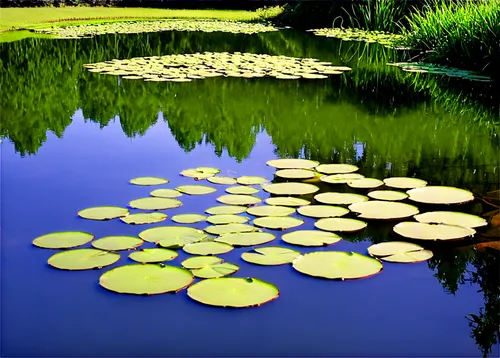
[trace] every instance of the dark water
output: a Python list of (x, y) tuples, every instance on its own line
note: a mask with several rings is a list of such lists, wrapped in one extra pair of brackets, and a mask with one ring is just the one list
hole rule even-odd
[[(408, 265), (385, 263), (383, 272), (369, 279), (340, 282), (316, 279), (296, 273), (290, 266), (264, 267), (244, 263), (239, 256), (250, 248), (236, 249), (222, 257), (241, 266), (238, 277), (254, 276), (278, 285), (280, 298), (256, 309), (228, 310), (204, 306), (189, 299), (185, 293), (141, 297), (113, 294), (97, 285), (101, 271), (66, 272), (50, 268), (45, 262), (55, 252), (30, 246), (34, 237), (54, 231), (81, 230), (93, 233), (97, 238), (109, 235), (135, 235), (153, 225), (129, 226), (120, 221), (94, 222), (78, 218), (76, 213), (85, 207), (104, 205), (124, 206), (132, 199), (148, 196), (151, 188), (128, 185), (128, 179), (144, 175), (170, 178), (169, 188), (193, 182), (178, 175), (181, 170), (198, 166), (216, 166), (231, 175), (261, 175), (272, 179), (274, 170), (264, 164), (267, 160), (280, 157), (303, 157), (328, 162), (355, 163), (366, 177), (415, 176), (437, 185), (460, 186), (480, 195), (499, 189), (499, 116), (495, 85), (477, 84), (404, 73), (384, 64), (403, 55), (373, 44), (346, 43), (291, 31), (246, 36), (211, 33), (172, 33), (103, 37), (79, 40), (32, 39), (0, 45), (1, 125), (1, 314), (2, 356), (438, 356), (454, 357), (499, 356), (498, 333), (499, 322), (498, 251), (475, 250), (472, 242), (435, 247), (435, 255), (429, 262)], [(327, 80), (297, 81), (215, 78), (187, 83), (160, 83), (124, 80), (83, 71), (82, 64), (118, 58), (195, 52), (200, 51), (235, 51), (315, 58), (353, 67), (353, 71)], [(390, 225), (371, 225), (367, 231), (349, 236), (329, 249), (363, 252), (373, 243), (394, 239)], [(226, 187), (217, 185), (217, 193), (200, 197), (182, 196), (183, 207), (166, 211), (171, 216), (178, 213), (199, 212), (214, 205)], [(480, 215), (492, 209), (479, 200), (458, 209)], [(181, 251), (172, 263), (177, 265), (188, 256)], [(308, 219), (300, 229), (313, 229), (313, 220)], [(131, 262), (123, 251), (119, 266)], [(318, 249), (298, 249), (306, 253)]]

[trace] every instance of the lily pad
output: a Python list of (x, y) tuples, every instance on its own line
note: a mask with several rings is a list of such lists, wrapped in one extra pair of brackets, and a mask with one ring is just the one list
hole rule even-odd
[(206, 220), (207, 221), (211, 224), (216, 225), (228, 224), (237, 223), (245, 223), (249, 221), (249, 218), (244, 216), (237, 215), (231, 214), (219, 214), (221, 215), (216, 215), (208, 217)]
[(383, 265), (377, 260), (364, 255), (352, 252), (332, 251), (321, 251), (319, 252), (314, 252), (302, 255), (296, 258), (293, 262), (293, 268), (302, 273), (311, 276), (332, 279), (338, 279), (343, 280), (365, 278), (376, 274), (382, 271)]
[(453, 187), (441, 186), (427, 186), (420, 188), (412, 189), (407, 191), (410, 200), (421, 203), (434, 204), (462, 204), (474, 200), (474, 196), (472, 192), (466, 190)]
[(356, 166), (347, 164), (321, 164), (315, 168), (316, 171), (320, 173), (329, 175), (334, 174), (343, 174), (355, 172), (359, 170), (360, 169)]
[(339, 217), (348, 214), (350, 211), (347, 209), (342, 207), (325, 205), (308, 205), (297, 208), (297, 212), (301, 215), (316, 218)]
[(228, 205), (218, 205), (220, 206), (215, 206), (207, 209), (205, 212), (212, 215), (222, 215), (237, 214), (245, 212), (248, 208), (244, 206)]
[(198, 242), (185, 245), (183, 248), (184, 251), (190, 254), (197, 255), (214, 255), (221, 254), (229, 252), (233, 250), (233, 246), (225, 243), (212, 241), (201, 241), (203, 242)]
[(298, 230), (293, 232), (282, 235), (282, 240), (290, 244), (302, 246), (322, 246), (334, 244), (342, 240), (342, 238), (334, 233), (322, 231), (314, 230)]
[(226, 263), (221, 259), (217, 257), (213, 256), (201, 256), (189, 258), (181, 263), (183, 267), (190, 269), (194, 276), (196, 277), (208, 279), (209, 278), (217, 278), (229, 275), (234, 273), (239, 270), (239, 266), (230, 263)]
[(283, 169), (275, 172), (275, 175), (282, 178), (287, 179), (307, 179), (314, 178), (316, 175), (314, 171), (305, 169)]
[(404, 177), (390, 177), (392, 178), (387, 178), (383, 180), (386, 186), (394, 188), (405, 189), (411, 189), (416, 188), (423, 187), (427, 186), (427, 182), (421, 179)]
[(186, 224), (199, 223), (197, 222), (205, 221), (207, 217), (203, 215), (199, 214), (179, 214), (172, 217), (172, 221), (179, 223)]
[(228, 194), (217, 198), (217, 202), (218, 201), (225, 204), (232, 205), (238, 205), (236, 206), (245, 205), (253, 205), (261, 202), (263, 200), (258, 197), (247, 195), (238, 195)]
[(182, 196), (183, 194), (177, 190), (171, 189), (161, 188), (163, 189), (157, 189), (151, 192), (150, 195), (154, 197), (167, 198), (174, 198)]
[(312, 184), (289, 182), (284, 183), (275, 183), (262, 186), (265, 191), (275, 195), (305, 195), (314, 193), (319, 191), (319, 187)]
[(128, 205), (132, 208), (147, 210), (162, 210), (174, 208), (182, 206), (182, 202), (176, 199), (170, 198), (146, 197), (147, 198), (142, 198), (131, 201)]
[(344, 184), (352, 182), (356, 180), (364, 179), (365, 178), (363, 175), (355, 173), (352, 173), (348, 174), (342, 174), (326, 175), (319, 178), (323, 182), (331, 184)]
[(223, 259), (220, 258), (215, 256), (195, 256), (187, 259), (181, 262), (182, 267), (186, 268), (187, 269), (196, 269), (201, 268), (207, 265), (216, 264), (223, 262)]
[(166, 179), (158, 177), (139, 177), (130, 180), (130, 183), (135, 185), (146, 186), (152, 186), (157, 185), (166, 184), (170, 181)]
[(129, 210), (125, 208), (113, 206), (101, 206), (99, 207), (93, 207), (82, 210), (78, 212), (78, 216), (86, 219), (103, 221), (104, 220), (108, 220), (116, 218), (123, 217), (129, 214)]
[(242, 176), (238, 178), (237, 179), (237, 183), (243, 185), (258, 185), (263, 184), (269, 182), (269, 180), (263, 177), (255, 176)]
[(255, 278), (229, 278), (224, 277), (220, 278), (214, 278), (201, 281), (188, 288), (188, 296), (194, 300), (207, 305), (239, 308), (244, 307), (259, 306), (275, 299), (279, 296), (279, 290), (275, 285)]
[(145, 241), (159, 244), (164, 247), (169, 248), (176, 248), (184, 246), (186, 244), (200, 241), (206, 238), (207, 236), (203, 231), (194, 228), (178, 226), (160, 226), (145, 230), (139, 233), (138, 236)]
[(267, 246), (265, 247), (256, 248), (251, 252), (246, 252), (241, 255), (242, 259), (247, 262), (260, 265), (281, 265), (290, 263), (297, 257), (302, 253), (288, 248), (277, 246)]
[(258, 229), (253, 226), (247, 224), (241, 223), (230, 223), (232, 224), (215, 225), (209, 226), (204, 229), (207, 233), (214, 235), (223, 235), (227, 234), (236, 233), (248, 232), (257, 231)]
[(92, 246), (97, 249), (108, 251), (112, 251), (129, 250), (137, 248), (143, 244), (143, 240), (136, 237), (130, 236), (107, 236), (92, 242)]
[(308, 200), (300, 198), (297, 198), (289, 196), (290, 197), (273, 197), (265, 199), (265, 203), (269, 205), (284, 206), (296, 207), (303, 206), (311, 204), (312, 203)]
[(357, 194), (345, 193), (329, 192), (321, 193), (314, 196), (314, 199), (319, 202), (324, 204), (335, 205), (348, 205), (356, 203), (368, 201), (370, 199), (363, 195)]
[(259, 190), (255, 188), (248, 186), (233, 186), (235, 187), (230, 187), (225, 190), (227, 193), (237, 195), (251, 195), (259, 192)]
[(384, 185), (384, 182), (378, 179), (372, 178), (363, 178), (357, 180), (351, 181), (347, 183), (349, 187), (355, 188), (366, 189), (376, 188)]
[(386, 201), (380, 201), (375, 200), (357, 203), (349, 205), (349, 209), (353, 212), (359, 213), (358, 218), (386, 220), (407, 218), (419, 213), (419, 209), (412, 205), (402, 203)]
[(80, 249), (69, 250), (57, 253), (51, 256), (48, 260), (49, 265), (59, 269), (68, 270), (86, 270), (105, 267), (116, 263), (120, 258), (119, 254), (91, 248), (84, 248)]
[(359, 231), (367, 227), (367, 223), (359, 220), (347, 218), (324, 218), (315, 222), (314, 226), (319, 229), (327, 231), (352, 232)]
[(144, 263), (159, 263), (172, 260), (178, 256), (178, 253), (175, 251), (163, 248), (150, 248), (148, 249), (144, 249), (135, 251), (129, 254), (129, 258), (137, 262)]
[(402, 192), (387, 190), (375, 190), (377, 191), (372, 191), (367, 194), (367, 196), (371, 198), (376, 200), (397, 201), (403, 200), (409, 197), (408, 196), (407, 194)]
[(231, 177), (223, 176), (214, 176), (207, 178), (207, 182), (208, 181), (214, 184), (227, 185), (232, 185), (237, 183), (236, 179)]
[(176, 188), (176, 190), (182, 193), (192, 195), (204, 195), (212, 193), (216, 191), (216, 189), (212, 187), (201, 185), (183, 185), (185, 186), (180, 186)]
[(284, 216), (266, 216), (264, 217), (260, 217), (254, 220), (253, 221), (254, 225), (265, 228), (279, 230), (277, 229), (283, 230), (299, 226), (303, 224), (305, 221), (294, 217)]
[(474, 229), (460, 226), (441, 224), (433, 224), (413, 222), (401, 222), (394, 226), (393, 231), (404, 237), (419, 240), (442, 241), (463, 239), (464, 238), (473, 236), (476, 232)]
[(310, 160), (302, 159), (276, 159), (274, 160), (270, 160), (266, 162), (267, 165), (279, 169), (310, 169), (314, 168), (319, 165), (319, 162)]
[(247, 209), (247, 213), (254, 216), (287, 216), (293, 214), (296, 210), (292, 208), (283, 206), (263, 205), (259, 206), (257, 206), (251, 207)]
[(478, 216), (460, 212), (438, 211), (433, 212), (429, 212), (417, 215), (414, 216), (415, 220), (422, 223), (428, 223), (443, 224), (461, 226), (471, 228), (475, 228), (489, 225), (484, 218)]
[(372, 256), (377, 257), (382, 260), (391, 262), (408, 263), (421, 262), (430, 259), (433, 255), (432, 251), (423, 249), (420, 245), (404, 242), (394, 241), (392, 242), (385, 242), (373, 245), (368, 248), (368, 253)]
[(137, 294), (141, 295), (145, 294), (149, 295), (180, 291), (190, 285), (194, 278), (191, 272), (183, 268), (165, 265), (149, 264), (132, 264), (115, 268), (104, 273), (100, 278), (99, 282), (101, 286), (111, 291), (127, 294)]
[(200, 180), (209, 178), (214, 176), (220, 172), (220, 170), (216, 168), (206, 167), (200, 167), (198, 168), (182, 170), (180, 174), (183, 176), (190, 177)]
[(153, 213), (141, 213), (131, 214), (124, 217), (121, 217), (120, 220), (128, 224), (138, 225), (143, 224), (149, 224), (156, 223), (164, 221), (167, 217), (167, 215), (163, 213), (155, 212), (151, 212)]
[(223, 235), (214, 240), (218, 242), (223, 242), (235, 246), (254, 246), (264, 244), (274, 240), (275, 238), (274, 234), (263, 232), (248, 232), (244, 233), (229, 234)]
[(33, 240), (33, 245), (41, 248), (54, 249), (63, 249), (77, 247), (85, 244), (91, 241), (94, 237), (94, 235), (86, 232), (69, 231), (67, 232), (55, 232), (43, 235), (38, 237)]

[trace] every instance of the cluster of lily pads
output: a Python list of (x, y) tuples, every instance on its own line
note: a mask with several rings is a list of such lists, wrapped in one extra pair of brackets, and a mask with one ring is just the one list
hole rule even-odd
[(492, 78), (484, 75), (480, 75), (473, 71), (460, 69), (446, 66), (428, 63), (420, 62), (400, 62), (396, 63), (387, 63), (387, 65), (398, 67), (407, 72), (420, 73), (427, 73), (439, 75), (443, 75), (451, 77), (457, 77), (473, 81), (486, 82), (493, 82)]
[[(35, 246), (48, 249), (71, 249), (57, 253), (48, 258), (48, 265), (65, 270), (87, 270), (111, 265), (120, 260), (119, 250), (131, 250), (128, 258), (139, 263), (116, 267), (103, 273), (98, 280), (101, 286), (111, 291), (130, 294), (156, 294), (179, 291), (187, 287), (187, 296), (206, 305), (229, 307), (247, 307), (259, 305), (277, 298), (280, 290), (273, 284), (256, 278), (226, 277), (240, 270), (237, 264), (223, 261), (219, 256), (241, 247), (252, 248), (239, 256), (244, 262), (266, 266), (291, 264), (296, 271), (309, 276), (343, 280), (364, 278), (378, 274), (383, 270), (383, 261), (402, 263), (422, 262), (432, 257), (433, 252), (413, 242), (397, 241), (382, 242), (368, 247), (367, 254), (332, 250), (300, 253), (300, 247), (321, 247), (334, 245), (343, 239), (339, 234), (363, 230), (368, 226), (367, 220), (399, 220), (393, 230), (399, 236), (424, 242), (457, 240), (473, 236), (476, 228), (488, 225), (486, 219), (461, 212), (443, 211), (419, 212), (418, 207), (401, 201), (406, 200), (415, 203), (457, 205), (475, 200), (473, 194), (467, 190), (444, 186), (429, 186), (427, 182), (418, 178), (395, 177), (383, 179), (367, 178), (357, 172), (359, 168), (348, 164), (321, 164), (315, 161), (302, 159), (276, 159), (268, 161), (267, 165), (276, 168), (275, 176), (281, 180), (273, 183), (267, 178), (256, 176), (233, 177), (222, 175), (220, 169), (208, 167), (191, 168), (181, 171), (180, 176), (196, 179), (196, 183), (170, 188), (162, 187), (151, 191), (150, 196), (129, 201), (128, 207), (145, 211), (131, 214), (127, 207), (104, 206), (87, 208), (78, 212), (79, 217), (90, 220), (107, 220), (118, 219), (127, 224), (139, 225), (161, 223), (168, 219), (168, 215), (157, 210), (166, 210), (183, 206), (181, 199), (184, 195), (196, 196), (215, 193), (218, 185), (224, 187), (225, 193), (216, 199), (220, 204), (206, 209), (203, 213), (192, 213), (173, 215), (170, 220), (181, 225), (163, 225), (145, 229), (137, 236), (109, 236), (94, 240), (94, 235), (86, 232), (55, 232), (38, 237), (32, 242)], [(266, 245), (276, 240), (277, 233), (264, 231), (287, 230), (299, 227), (306, 221), (299, 216), (314, 218), (316, 229), (288, 231), (281, 235), (282, 242), (299, 247), (294, 249), (277, 245)], [(156, 177), (139, 177), (131, 180), (131, 184), (145, 186), (167, 185), (168, 179)], [(193, 256), (181, 262), (179, 266), (164, 264), (178, 257), (178, 249)], [(363, 191), (363, 194), (334, 191), (340, 184)], [(330, 185), (329, 191), (319, 193), (318, 181)], [(272, 195), (264, 200), (256, 195), (261, 189)], [(188, 225), (207, 221), (207, 226), (202, 230)], [(93, 248), (76, 248), (90, 243)], [(352, 212), (356, 217), (345, 217)], [(147, 242), (151, 247), (141, 248)], [(203, 279), (193, 284), (195, 278)]]
[(161, 81), (188, 82), (193, 80), (219, 76), (251, 78), (270, 76), (279, 79), (324, 79), (333, 74), (337, 75), (352, 69), (344, 66), (334, 66), (329, 62), (324, 62), (311, 58), (298, 58), (283, 56), (273, 56), (265, 54), (239, 53), (224, 53), (205, 52), (203, 53), (183, 54), (149, 57), (140, 57), (120, 60), (116, 59), (98, 63), (84, 65), (89, 71), (104, 74), (121, 76), (125, 79), (141, 79), (147, 81)]
[(394, 47), (397, 41), (401, 39), (403, 35), (394, 34), (382, 31), (371, 31), (354, 28), (322, 28), (316, 29), (306, 30), (309, 32), (313, 32), (317, 36), (329, 37), (338, 38), (345, 41), (360, 41), (370, 43), (374, 43), (376, 42), (389, 47)]
[(54, 35), (60, 38), (73, 38), (92, 37), (96, 35), (111, 34), (126, 34), (169, 31), (190, 31), (213, 32), (223, 32), (239, 34), (252, 34), (266, 32), (279, 31), (276, 27), (258, 23), (250, 23), (230, 21), (200, 20), (163, 20), (159, 21), (118, 22), (113, 23), (93, 24), (73, 26), (54, 27), (49, 29), (37, 29), (34, 31)]

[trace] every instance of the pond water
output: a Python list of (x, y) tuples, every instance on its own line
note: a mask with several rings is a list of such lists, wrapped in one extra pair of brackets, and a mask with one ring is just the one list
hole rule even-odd
[[(435, 185), (459, 186), (480, 195), (499, 189), (498, 104), (492, 94), (499, 89), (494, 85), (405, 73), (384, 63), (401, 58), (402, 54), (375, 44), (341, 42), (291, 30), (249, 35), (174, 32), (131, 35), (114, 35), (76, 40), (29, 39), (0, 45), (1, 127), (1, 312), (2, 356), (462, 356), (498, 356), (498, 253), (474, 249), (470, 243), (439, 245), (428, 262), (407, 265), (384, 263), (384, 272), (367, 279), (341, 282), (317, 279), (297, 273), (289, 265), (269, 267), (247, 264), (239, 256), (251, 248), (239, 248), (221, 256), (227, 261), (241, 265), (236, 277), (256, 277), (273, 283), (280, 288), (280, 298), (255, 309), (224, 309), (204, 306), (188, 298), (185, 290), (175, 294), (144, 296), (117, 295), (99, 286), (98, 278), (105, 269), (74, 272), (55, 270), (45, 262), (55, 252), (32, 247), (33, 238), (54, 231), (79, 230), (93, 233), (97, 238), (109, 235), (136, 235), (147, 227), (176, 224), (170, 221), (151, 225), (131, 226), (117, 220), (102, 222), (80, 219), (75, 213), (87, 207), (106, 205), (124, 206), (133, 199), (147, 196), (155, 188), (129, 185), (129, 179), (140, 176), (158, 176), (170, 179), (169, 188), (194, 182), (178, 174), (182, 169), (213, 165), (228, 175), (258, 175), (272, 179), (274, 171), (265, 161), (279, 157), (307, 158), (326, 163), (352, 163), (367, 177), (415, 176)], [(207, 51), (234, 51), (313, 58), (353, 67), (353, 71), (324, 80), (296, 80), (217, 78), (178, 83), (126, 80), (85, 71), (83, 64), (122, 58)], [(329, 248), (297, 248), (302, 252), (333, 250), (364, 252), (370, 244), (394, 239), (391, 224), (371, 224), (365, 232), (343, 236), (344, 240)], [(182, 196), (183, 206), (165, 211), (170, 216), (179, 213), (204, 213), (226, 189), (215, 185), (218, 192), (203, 196)], [(480, 215), (491, 209), (478, 200), (457, 209)], [(308, 218), (300, 229), (313, 229), (314, 220)], [(273, 244), (291, 247), (279, 239), (280, 232), (272, 231), (277, 237)], [(115, 267), (131, 262), (124, 253)], [(172, 265), (190, 256), (181, 251)], [(477, 315), (478, 323), (470, 323), (466, 316)], [(191, 226), (204, 229), (206, 222)], [(263, 190), (257, 196), (269, 197)]]

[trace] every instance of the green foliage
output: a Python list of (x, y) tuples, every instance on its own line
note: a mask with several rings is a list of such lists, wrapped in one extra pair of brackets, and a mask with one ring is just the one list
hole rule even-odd
[(347, 12), (350, 24), (352, 28), (361, 28), (367, 30), (371, 30), (397, 32), (400, 30), (400, 22), (404, 15), (406, 8), (406, 0), (364, 0), (361, 4), (352, 4), (352, 12)]

